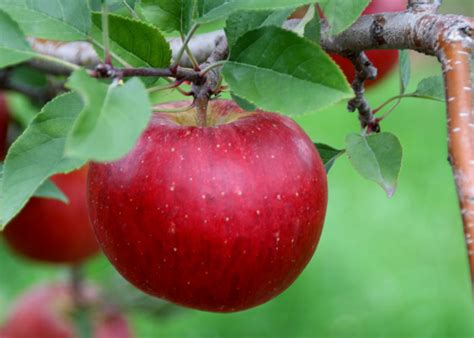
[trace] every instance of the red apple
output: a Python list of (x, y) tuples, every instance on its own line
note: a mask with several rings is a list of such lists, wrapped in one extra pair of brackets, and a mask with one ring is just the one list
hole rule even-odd
[(4, 94), (0, 92), (0, 160), (3, 161), (5, 157), (7, 148), (7, 135), (9, 120), (9, 113), (8, 108)]
[(51, 178), (69, 199), (69, 205), (57, 200), (42, 198), (32, 198), (21, 212), (8, 224), (3, 233), (3, 237), (12, 249), (18, 253), (33, 260), (54, 263), (76, 263), (84, 260), (100, 251), (88, 219), (86, 193), (87, 167), (67, 174), (58, 174)]
[[(217, 100), (210, 103), (208, 114), (208, 127), (196, 127), (195, 112), (191, 111), (176, 114), (162, 113), (155, 114), (133, 150), (127, 156), (116, 162), (90, 165), (88, 193), (91, 222), (103, 250), (111, 262), (126, 279), (145, 292), (178, 304), (202, 310), (225, 312), (242, 310), (264, 303), (279, 294), (291, 285), (311, 259), (321, 234), (327, 203), (327, 185), (325, 169), (313, 143), (298, 125), (289, 118), (274, 113), (242, 111), (233, 101)], [(161, 107), (167, 109), (187, 106), (190, 102), (175, 102)]]
[[(30, 290), (19, 299), (13, 309), (4, 328), (0, 332), (0, 337), (5, 338), (75, 338), (80, 336), (77, 333), (73, 317), (74, 306), (70, 289), (65, 284), (48, 284)], [(115, 311), (114, 312), (102, 311), (99, 304), (100, 298), (95, 288), (87, 287), (84, 291), (84, 303), (87, 307), (91, 316), (94, 338), (131, 338), (132, 334), (125, 318), (120, 314)]]
[[(370, 86), (378, 82), (387, 76), (396, 66), (398, 62), (398, 50), (371, 50), (366, 52), (366, 54), (378, 70), (378, 74), (376, 80), (368, 80), (366, 83), (366, 87)], [(405, 10), (407, 6), (407, 0), (372, 0), (368, 6), (363, 12), (363, 14), (371, 14), (387, 12), (396, 12)], [(344, 73), (349, 82), (353, 81), (355, 77), (355, 71), (351, 62), (346, 58), (336, 54), (330, 54), (334, 61), (337, 63)], [(308, 6), (304, 6), (295, 11), (289, 18), (302, 18), (305, 14)]]

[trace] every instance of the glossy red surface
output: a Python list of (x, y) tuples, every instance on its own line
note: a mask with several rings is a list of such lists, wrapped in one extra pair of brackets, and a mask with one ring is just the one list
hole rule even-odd
[[(325, 170), (312, 142), (297, 124), (287, 117), (271, 113), (244, 113), (233, 102), (220, 100), (210, 102), (210, 114), (220, 120), (232, 118), (233, 122), (205, 128), (177, 125), (167, 114), (156, 114), (132, 151), (123, 159), (109, 164), (91, 164), (89, 174), (89, 206), (91, 221), (103, 250), (111, 262), (126, 279), (145, 292), (182, 305), (203, 310), (226, 312), (242, 310), (264, 303), (285, 290), (300, 274), (311, 258), (319, 240), (324, 220), (327, 202), (327, 186)], [(190, 105), (182, 102), (174, 105)]]
[(52, 179), (69, 199), (69, 205), (57, 200), (42, 198), (32, 198), (21, 212), (8, 224), (3, 233), (5, 240), (14, 251), (24, 256), (34, 260), (53, 263), (75, 263), (90, 257), (100, 251), (88, 219), (86, 192), (87, 167), (68, 174), (55, 175)]
[[(70, 290), (65, 284), (47, 284), (30, 290), (19, 298), (8, 317), (4, 328), (0, 329), (0, 338), (76, 338), (80, 337), (77, 333), (76, 327), (72, 317), (74, 309)], [(96, 305), (90, 313), (94, 333), (93, 338), (131, 338), (132, 336), (130, 329), (126, 320), (121, 314), (115, 312), (111, 313), (102, 312), (98, 312), (97, 304), (99, 297), (95, 289), (88, 287), (84, 290), (84, 297), (83, 302), (88, 306)]]

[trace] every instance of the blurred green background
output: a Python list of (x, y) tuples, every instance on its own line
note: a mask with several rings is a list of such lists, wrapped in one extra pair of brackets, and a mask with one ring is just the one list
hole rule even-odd
[[(462, 228), (451, 171), (447, 158), (445, 105), (433, 101), (406, 99), (382, 124), (383, 130), (395, 133), (400, 139), (404, 149), (403, 163), (397, 193), (389, 200), (379, 186), (363, 179), (354, 170), (345, 156), (338, 160), (329, 175), (329, 206), (324, 231), (315, 256), (302, 275), (288, 290), (271, 302), (251, 310), (234, 314), (213, 314), (186, 309), (171, 318), (162, 318), (133, 311), (129, 312), (136, 338), (162, 337), (166, 338), (261, 337), (411, 337), (415, 338), (436, 337), (474, 337), (474, 312)], [(11, 302), (25, 289), (34, 284), (46, 280), (66, 278), (66, 269), (30, 263), (13, 256), (0, 241), (0, 323), (6, 316)], [(343, 149), (346, 134), (359, 130), (357, 115), (347, 113), (343, 103), (328, 110), (296, 118), (314, 140)], [(440, 74), (438, 66), (432, 58), (411, 54), (413, 73), (410, 89), (424, 76)], [(367, 96), (374, 107), (399, 91), (398, 76), (395, 72), (379, 86), (368, 91)], [(102, 256), (87, 264), (87, 278), (102, 280), (112, 273), (111, 267)], [(449, 1), (442, 12), (454, 12), (474, 16), (474, 5), (471, 1)]]

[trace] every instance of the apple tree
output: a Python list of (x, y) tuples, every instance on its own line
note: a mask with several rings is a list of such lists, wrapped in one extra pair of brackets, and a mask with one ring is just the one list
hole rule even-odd
[[(385, 131), (383, 121), (405, 97), (446, 101), (449, 156), (458, 193), (472, 279), (474, 275), (474, 127), (471, 60), (473, 49), (474, 18), (439, 14), (440, 0), (393, 1), (399, 7), (389, 8), (368, 0), (341, 1), (273, 0), (121, 0), (0, 0), (0, 90), (21, 93), (39, 113), (25, 111), (9, 116), (16, 126), (6, 141), (7, 109), (0, 100), (0, 140), (8, 151), (3, 161), (0, 190), (0, 227), (13, 247), (30, 258), (78, 264), (98, 250), (94, 242), (73, 252), (76, 239), (84, 244), (92, 235), (87, 222), (72, 214), (67, 236), (58, 230), (64, 221), (33, 223), (42, 215), (53, 215), (69, 197), (57, 178), (64, 174), (81, 172), (89, 165), (88, 193), (89, 217), (101, 248), (118, 271), (134, 285), (148, 293), (182, 305), (212, 311), (237, 311), (261, 304), (279, 294), (294, 281), (310, 259), (318, 243), (326, 211), (327, 193), (326, 174), (340, 156), (347, 156), (358, 174), (380, 185), (390, 198), (395, 192), (402, 161), (402, 146), (394, 131)], [(346, 136), (344, 150), (310, 139), (290, 117), (300, 114), (313, 114), (345, 99), (348, 111), (357, 113), (361, 128)], [(393, 66), (389, 58), (399, 61), (400, 91), (374, 108), (364, 95), (366, 85)], [(412, 93), (406, 90), (412, 73), (408, 49), (438, 58), (443, 75), (423, 79)], [(43, 199), (52, 203), (48, 212), (25, 215)], [(182, 101), (170, 102), (166, 96), (171, 92), (182, 93)], [(64, 248), (55, 244), (51, 234), (57, 235)]]

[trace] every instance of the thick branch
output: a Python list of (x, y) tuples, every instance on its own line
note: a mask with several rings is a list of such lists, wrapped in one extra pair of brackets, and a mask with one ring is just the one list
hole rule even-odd
[[(323, 23), (321, 35), (321, 47), (330, 52), (343, 54), (349, 51), (356, 52), (374, 49), (409, 49), (430, 55), (436, 55), (439, 48), (438, 37), (444, 31), (448, 30), (468, 33), (473, 27), (472, 19), (458, 15), (445, 15), (435, 14), (431, 11), (412, 10), (398, 13), (386, 13), (361, 16), (349, 29), (334, 37), (328, 35), (328, 27)], [(93, 48), (90, 44), (83, 42), (58, 43), (39, 39), (31, 39), (33, 47), (38, 52), (58, 57), (67, 61), (92, 68), (100, 62)], [(223, 29), (213, 32), (194, 36), (189, 43), (189, 48), (199, 63), (204, 63), (222, 42), (226, 38)], [(179, 38), (169, 40), (174, 58), (181, 48), (182, 42)], [(190, 60), (184, 55), (180, 65), (186, 67), (192, 67)], [(292, 27), (291, 22), (297, 23), (298, 19), (288, 20), (286, 27)]]
[(449, 156), (455, 179), (462, 215), (471, 276), (471, 280), (474, 284), (474, 118), (472, 84), (470, 74), (471, 50), (465, 47), (461, 41), (452, 41), (440, 40), (440, 58), (442, 64), (446, 87), (446, 93), (448, 120), (449, 146)]
[[(472, 19), (457, 15), (443, 15), (428, 13), (424, 11), (406, 11), (398, 13), (389, 13), (370, 15), (361, 17), (348, 29), (335, 37), (331, 37), (327, 35), (327, 27), (323, 29), (321, 44), (326, 51), (337, 53), (342, 53), (345, 51), (352, 51), (354, 52), (375, 49), (411, 49), (429, 55), (436, 55), (439, 49), (439, 41), (440, 35), (449, 32), (455, 32), (467, 34), (473, 29)], [(465, 40), (469, 45), (468, 47), (472, 49), (472, 40), (469, 41)]]

